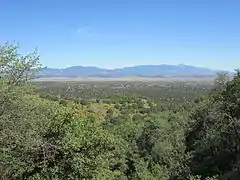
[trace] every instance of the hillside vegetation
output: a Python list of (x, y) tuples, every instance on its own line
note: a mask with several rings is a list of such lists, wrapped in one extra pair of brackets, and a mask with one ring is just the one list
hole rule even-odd
[(114, 82), (105, 84), (99, 83), (92, 83), (82, 84), (76, 82), (54, 83), (29, 83), (29, 81), (40, 67), (38, 55), (34, 52), (28, 55), (24, 56), (18, 54), (18, 46), (5, 44), (0, 47), (0, 161), (0, 175), (3, 180), (13, 179), (46, 180), (58, 179), (63, 180), (67, 179), (126, 180), (195, 180), (206, 179), (211, 180), (220, 179), (240, 179), (240, 90), (240, 72), (237, 71), (234, 77), (231, 81), (224, 75), (219, 76), (214, 86), (204, 85), (173, 83), (161, 85), (157, 84), (131, 83), (124, 83)]

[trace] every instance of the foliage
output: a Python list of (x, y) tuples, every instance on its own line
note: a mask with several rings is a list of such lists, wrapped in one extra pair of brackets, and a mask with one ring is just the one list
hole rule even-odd
[(211, 84), (165, 83), (121, 82), (101, 83), (97, 82), (77, 83), (64, 82), (58, 83), (29, 83), (29, 79), (36, 75), (35, 71), (40, 68), (37, 54), (35, 53), (24, 56), (18, 54), (18, 45), (4, 44), (0, 49), (0, 84), (0, 168), (1, 179), (65, 179), (128, 180), (183, 180), (187, 179), (191, 180), (206, 179), (211, 180), (220, 179), (239, 179), (240, 149), (240, 74), (238, 70), (232, 80), (224, 75), (218, 77), (218, 86)]
[(240, 113), (240, 73), (237, 72), (233, 80), (226, 83), (226, 84), (222, 89), (212, 92), (206, 99), (199, 103), (196, 111), (192, 115), (193, 121), (187, 136), (187, 144), (188, 150), (192, 155), (190, 166), (193, 172), (204, 177), (209, 176), (220, 175), (219, 179), (240, 179), (239, 170), (239, 166), (240, 160), (239, 156), (240, 152), (239, 132), (240, 126), (239, 120), (240, 116), (239, 111)]
[(0, 75), (5, 79), (3, 80), (7, 80), (8, 84), (17, 84), (28, 81), (31, 77), (32, 78), (36, 71), (38, 71), (41, 66), (39, 62), (39, 55), (38, 57), (37, 52), (35, 49), (32, 53), (25, 55), (20, 55), (18, 52), (19, 44), (14, 44), (6, 43), (2, 45), (0, 45)]

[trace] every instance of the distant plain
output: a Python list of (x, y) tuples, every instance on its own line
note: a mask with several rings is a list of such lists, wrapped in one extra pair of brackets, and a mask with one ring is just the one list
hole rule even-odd
[(168, 77), (159, 78), (141, 77), (128, 77), (112, 78), (108, 78), (90, 77), (76, 77), (72, 78), (68, 77), (58, 77), (40, 78), (32, 80), (34, 82), (71, 82), (71, 81), (76, 82), (119, 82), (143, 82), (187, 82), (212, 83), (214, 79), (214, 76), (203, 76), (201, 77)]

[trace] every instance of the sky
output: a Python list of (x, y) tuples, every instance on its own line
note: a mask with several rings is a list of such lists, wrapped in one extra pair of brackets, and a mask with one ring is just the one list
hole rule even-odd
[(0, 11), (0, 43), (7, 41), (17, 41), (20, 45), (20, 51), (23, 53), (31, 52), (36, 46), (41, 59), (41, 63), (47, 67), (56, 68), (61, 68), (78, 65), (89, 66), (95, 66), (105, 68), (119, 68), (127, 66), (153, 64), (185, 64), (214, 69), (231, 70), (240, 68), (240, 0), (20, 0), (1, 0)]

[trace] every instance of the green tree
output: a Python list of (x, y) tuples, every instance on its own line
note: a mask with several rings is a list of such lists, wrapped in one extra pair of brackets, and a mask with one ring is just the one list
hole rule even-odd
[(6, 44), (0, 45), (0, 74), (2, 78), (7, 81), (8, 84), (12, 84), (16, 85), (17, 84), (26, 82), (30, 79), (33, 78), (37, 71), (41, 68), (41, 64), (39, 62), (39, 55), (38, 55), (36, 50), (33, 51), (33, 52), (26, 55), (22, 55), (18, 53), (19, 46), (20, 45), (16, 44), (4, 43)]
[(121, 176), (121, 166), (114, 166), (119, 162), (118, 157), (121, 151), (121, 141), (116, 138), (93, 121), (81, 118), (78, 114), (76, 110), (67, 104), (62, 105), (57, 101), (53, 101), (41, 98), (27, 82), (34, 75), (32, 70), (38, 69), (38, 57), (34, 53), (26, 56), (22, 56), (17, 53), (17, 46), (6, 44), (1, 47), (1, 61), (0, 112), (0, 157), (1, 161), (0, 166), (1, 179), (116, 179), (116, 177)]
[(191, 124), (190, 129), (187, 135), (187, 146), (188, 150), (192, 155), (189, 166), (194, 174), (201, 175), (204, 179), (208, 176), (211, 177), (215, 175), (219, 175), (219, 179), (240, 179), (240, 173), (240, 128), (240, 73), (237, 71), (232, 81), (227, 82), (221, 89), (212, 93), (199, 103), (192, 115), (193, 120)]
[(230, 75), (228, 73), (224, 72), (219, 72), (221, 73), (218, 73), (216, 78), (214, 80), (214, 84), (215, 88), (220, 88), (224, 86), (225, 84), (226, 86), (226, 83), (230, 81)]

